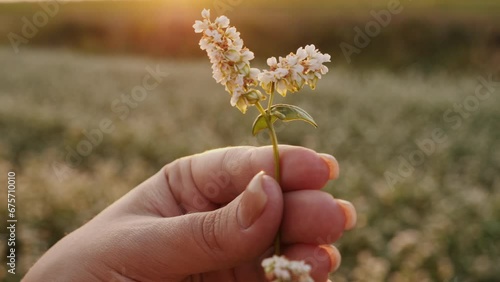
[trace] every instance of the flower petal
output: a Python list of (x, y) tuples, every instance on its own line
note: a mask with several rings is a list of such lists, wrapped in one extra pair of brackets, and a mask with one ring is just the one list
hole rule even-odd
[(208, 19), (210, 18), (210, 9), (203, 9), (201, 14), (203, 18)]
[(222, 28), (227, 28), (229, 26), (230, 20), (225, 16), (221, 16), (217, 18), (216, 17), (215, 23), (221, 27)]

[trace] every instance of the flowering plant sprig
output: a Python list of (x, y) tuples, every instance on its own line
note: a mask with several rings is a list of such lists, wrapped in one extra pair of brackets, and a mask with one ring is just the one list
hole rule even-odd
[[(250, 67), (250, 61), (254, 59), (254, 53), (244, 46), (244, 43), (235, 27), (230, 26), (230, 20), (225, 16), (219, 16), (212, 22), (210, 18), (210, 10), (204, 9), (201, 14), (203, 20), (197, 20), (193, 26), (196, 33), (201, 33), (202, 37), (199, 43), (201, 49), (206, 51), (212, 65), (213, 77), (217, 82), (225, 86), (226, 91), (231, 95), (230, 105), (237, 107), (242, 113), (246, 113), (249, 106), (255, 106), (259, 113), (253, 124), (252, 132), (254, 136), (261, 131), (267, 129), (269, 133), (273, 147), (275, 166), (275, 179), (280, 183), (280, 168), (278, 142), (274, 126), (277, 120), (287, 121), (301, 120), (307, 122), (317, 128), (316, 122), (306, 111), (294, 105), (282, 104), (273, 104), (275, 91), (285, 98), (287, 92), (297, 92), (307, 85), (314, 90), (317, 82), (329, 69), (323, 64), (330, 61), (330, 55), (320, 53), (314, 45), (308, 45), (297, 49), (296, 53), (291, 53), (285, 57), (267, 59), (268, 71)], [(275, 242), (275, 256), (264, 260), (262, 264), (268, 278), (272, 281), (313, 281), (309, 276), (310, 267), (302, 262), (290, 261), (280, 255), (280, 236), (278, 232)], [(269, 97), (267, 108), (262, 107), (261, 101), (267, 100), (266, 93)], [(265, 95), (255, 87), (259, 86), (264, 90)]]

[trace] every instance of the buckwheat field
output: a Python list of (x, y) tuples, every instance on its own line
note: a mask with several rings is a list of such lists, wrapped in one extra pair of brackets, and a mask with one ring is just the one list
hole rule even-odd
[[(336, 197), (350, 200), (358, 210), (358, 224), (335, 244), (342, 253), (342, 266), (332, 277), (334, 281), (498, 281), (500, 274), (500, 124), (500, 76), (497, 68), (468, 68), (460, 71), (438, 68), (400, 67), (401, 61), (395, 58), (389, 68), (369, 62), (361, 68), (347, 64), (340, 48), (333, 50), (330, 71), (319, 83), (315, 91), (305, 89), (300, 95), (288, 94), (287, 103), (298, 104), (306, 110), (314, 110), (318, 131), (301, 122), (277, 127), (280, 143), (302, 146), (335, 155), (340, 164), (341, 171), (339, 179), (328, 184), (326, 190)], [(9, 170), (17, 173), (18, 275), (12, 277), (2, 266), (0, 276), (3, 281), (16, 281), (55, 242), (84, 223), (168, 163), (178, 158), (216, 148), (235, 145), (262, 146), (269, 144), (267, 134), (252, 137), (250, 128), (257, 111), (252, 107), (245, 116), (229, 106), (229, 95), (213, 80), (210, 68), (201, 51), (195, 56), (145, 56), (132, 52), (113, 52), (71, 48), (56, 48), (43, 43), (25, 46), (17, 55), (7, 43), (0, 47), (0, 168), (2, 184)], [(241, 32), (246, 43), (265, 56), (275, 50), (258, 47), (249, 27)], [(137, 90), (146, 74), (153, 74), (158, 84), (138, 94)], [(1, 231), (0, 253), (7, 254), (7, 232)], [(296, 50), (300, 45), (290, 45), (275, 56)], [(451, 56), (439, 64), (455, 67)], [(373, 39), (373, 49), (383, 46), (381, 39)], [(6, 203), (6, 194), (2, 188), (0, 203)], [(4, 206), (0, 211), (1, 219), (8, 217)], [(499, 54), (498, 44), (490, 54)], [(374, 52), (368, 45), (365, 56)]]

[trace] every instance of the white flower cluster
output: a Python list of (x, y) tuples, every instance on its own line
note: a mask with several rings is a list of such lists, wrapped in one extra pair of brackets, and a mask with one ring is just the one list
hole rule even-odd
[(309, 85), (311, 89), (315, 89), (317, 81), (323, 75), (328, 72), (328, 68), (323, 63), (330, 62), (331, 56), (328, 54), (323, 54), (319, 52), (314, 45), (308, 45), (303, 48), (301, 46), (295, 54), (291, 53), (284, 58), (279, 56), (279, 61), (273, 56), (266, 61), (271, 70), (265, 70), (257, 76), (261, 84), (261, 87), (269, 94), (275, 90), (283, 96), (285, 96), (287, 91), (296, 92), (300, 90), (305, 84)]
[(266, 274), (267, 280), (274, 282), (315, 282), (309, 275), (311, 267), (302, 261), (289, 261), (286, 257), (282, 256), (275, 256), (263, 260), (262, 265)]
[(250, 87), (258, 85), (258, 75), (261, 71), (256, 68), (250, 68), (250, 62), (254, 57), (254, 53), (244, 46), (240, 34), (235, 27), (229, 26), (230, 20), (225, 16), (217, 17), (213, 23), (210, 19), (210, 10), (204, 9), (202, 12), (202, 21), (197, 20), (193, 26), (196, 33), (202, 33), (202, 37), (199, 43), (202, 50), (206, 50), (212, 64), (213, 76), (216, 81), (225, 86), (226, 90), (232, 95), (231, 100), (231, 105), (236, 107), (245, 114), (248, 105), (252, 105), (266, 97), (257, 90)]
[(284, 58), (280, 56), (278, 61), (275, 57), (268, 58), (267, 63), (271, 69), (262, 71), (250, 67), (250, 62), (254, 57), (254, 53), (247, 49), (235, 27), (229, 25), (231, 21), (225, 16), (218, 16), (213, 23), (210, 19), (210, 10), (205, 9), (201, 12), (203, 20), (197, 20), (193, 26), (196, 33), (203, 33), (199, 44), (202, 50), (206, 50), (212, 64), (213, 76), (217, 82), (222, 84), (231, 95), (231, 105), (236, 107), (245, 114), (248, 105), (253, 105), (266, 98), (261, 92), (253, 88), (259, 84), (268, 95), (272, 94), (275, 90), (283, 96), (286, 96), (287, 91), (297, 92), (305, 85), (309, 85), (311, 89), (315, 89), (316, 83), (329, 69), (323, 64), (330, 61), (330, 55), (320, 53), (313, 44), (299, 48), (295, 54), (291, 53)]

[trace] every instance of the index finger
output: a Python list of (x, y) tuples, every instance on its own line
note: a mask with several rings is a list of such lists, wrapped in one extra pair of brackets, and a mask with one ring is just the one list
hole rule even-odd
[[(165, 173), (167, 181), (174, 196), (179, 202), (193, 201), (193, 196), (200, 196), (212, 203), (219, 204), (227, 204), (243, 191), (254, 175), (261, 171), (274, 177), (274, 160), (272, 146), (264, 147), (233, 147), (218, 149), (179, 159), (165, 167)], [(283, 191), (289, 191), (307, 189), (321, 189), (329, 179), (338, 174), (338, 164), (332, 156), (327, 162), (325, 157), (309, 149), (303, 147), (280, 145), (279, 150), (280, 154), (281, 178), (280, 183)]]

